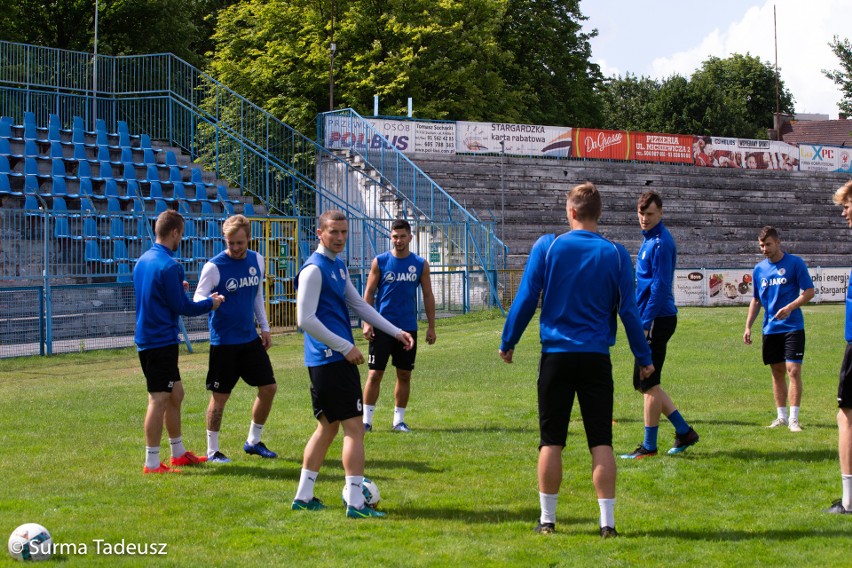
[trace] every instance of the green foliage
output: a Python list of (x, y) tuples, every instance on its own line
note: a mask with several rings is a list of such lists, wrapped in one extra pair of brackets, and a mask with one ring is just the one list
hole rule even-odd
[[(210, 47), (209, 39), (216, 10), (236, 0), (99, 0), (98, 5), (98, 52), (110, 55), (124, 55), (171, 52), (195, 65), (203, 65), (203, 53)], [(81, 51), (92, 51), (94, 47), (94, 30), (95, 0), (64, 0), (60, 2), (46, 2), (29, 0), (4, 2), (0, 15), (0, 39)]]
[[(763, 139), (767, 138), (767, 130), (773, 126), (773, 117), (776, 107), (775, 71), (770, 64), (750, 55), (735, 54), (725, 59), (710, 56), (688, 81), (682, 76), (674, 75), (662, 81), (629, 75), (610, 78), (603, 89), (604, 111), (604, 126), (608, 128)], [(779, 79), (778, 97), (781, 113), (793, 113), (793, 97), (784, 85), (783, 80)]]
[(840, 88), (843, 97), (838, 106), (841, 112), (852, 116), (852, 45), (847, 38), (841, 39), (835, 35), (832, 41), (829, 45), (836, 56), (838, 57), (841, 69), (839, 70), (827, 70), (823, 69), (822, 73), (835, 82)]
[[(366, 437), (366, 472), (380, 487), (387, 519), (361, 522), (345, 519), (340, 500), (343, 478), (340, 435), (332, 445), (315, 490), (331, 508), (319, 513), (295, 513), (288, 508), (298, 482), (303, 448), (315, 427), (299, 335), (276, 337), (270, 353), (279, 387), (263, 440), (282, 457), (265, 461), (242, 452), (255, 390), (241, 383), (235, 388), (225, 414), (219, 443), (234, 463), (186, 468), (182, 475), (143, 477), (145, 389), (136, 352), (132, 349), (0, 361), (0, 527), (3, 537), (24, 521), (45, 524), (57, 543), (89, 543), (87, 556), (64, 555), (54, 560), (73, 566), (143, 565), (186, 566), (203, 562), (216, 566), (281, 565), (351, 565), (356, 558), (377, 566), (839, 566), (848, 564), (847, 540), (852, 518), (822, 513), (841, 491), (837, 451), (836, 405), (837, 371), (843, 352), (843, 305), (804, 307), (808, 337), (801, 434), (763, 428), (775, 417), (769, 370), (761, 364), (759, 344), (744, 346), (741, 337), (747, 308), (683, 308), (668, 353), (663, 384), (685, 418), (701, 433), (701, 442), (681, 456), (618, 462), (617, 525), (622, 538), (602, 542), (597, 533), (598, 510), (580, 413), (576, 403), (564, 456), (564, 480), (557, 511), (557, 533), (546, 538), (531, 532), (539, 512), (535, 465), (538, 436), (535, 387), (539, 349), (536, 318), (515, 351), (515, 364), (505, 366), (496, 355), (503, 321), (491, 312), (438, 321), (438, 343), (420, 347), (407, 420), (414, 430), (410, 436), (390, 433), (393, 381), (388, 373), (374, 420), (375, 431)], [(631, 451), (642, 438), (642, 399), (631, 386), (632, 359), (622, 333), (612, 351), (615, 388), (614, 451)], [(190, 450), (202, 452), (205, 442), (207, 346), (197, 344), (195, 354), (181, 353), (181, 370), (186, 392), (183, 408), (183, 437)], [(167, 557), (120, 557), (94, 554), (94, 540), (168, 544)], [(674, 430), (665, 419), (660, 425), (660, 444), (665, 450)], [(0, 566), (17, 566), (4, 552)]]

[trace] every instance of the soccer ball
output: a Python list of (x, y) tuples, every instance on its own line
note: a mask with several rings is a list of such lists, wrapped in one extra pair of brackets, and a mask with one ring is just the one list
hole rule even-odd
[[(376, 507), (380, 500), (380, 495), (378, 487), (375, 482), (370, 479), (365, 477), (362, 484), (364, 500), (367, 506), (374, 508)], [(346, 484), (342, 491), (342, 498), (344, 505), (348, 505), (348, 487)]]
[(52, 554), (52, 537), (46, 528), (36, 523), (26, 523), (15, 529), (11, 535), (8, 542), (8, 549), (11, 556), (16, 560), (31, 561), (37, 561), (46, 560), (50, 558)]

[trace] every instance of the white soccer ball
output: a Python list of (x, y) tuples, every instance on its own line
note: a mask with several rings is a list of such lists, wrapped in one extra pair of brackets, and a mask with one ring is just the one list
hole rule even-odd
[[(380, 495), (378, 487), (375, 482), (370, 479), (365, 477), (362, 484), (364, 499), (367, 506), (376, 507), (380, 500)], [(348, 505), (348, 485), (345, 485), (342, 491), (342, 497), (344, 505)]]
[(20, 526), (13, 531), (8, 542), (8, 549), (11, 556), (16, 560), (31, 561), (37, 561), (46, 560), (51, 557), (53, 547), (52, 538), (48, 530), (44, 527), (36, 523), (27, 523)]

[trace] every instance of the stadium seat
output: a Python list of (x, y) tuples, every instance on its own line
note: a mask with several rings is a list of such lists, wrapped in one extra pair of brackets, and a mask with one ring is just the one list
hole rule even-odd
[(188, 216), (193, 214), (190, 208), (188, 203), (184, 200), (178, 200), (178, 211), (181, 215)]
[(194, 203), (199, 200), (195, 198), (189, 198), (185, 191), (185, 187), (183, 183), (175, 183), (174, 188), (173, 194), (176, 199), (187, 202)]
[(217, 195), (219, 200), (223, 202), (227, 202), (232, 204), (236, 204), (241, 203), (239, 199), (230, 198), (227, 191), (227, 186), (221, 185), (217, 185)]
[(185, 221), (184, 234), (184, 238), (189, 239), (193, 239), (198, 236), (196, 222), (192, 219), (186, 219)]
[(163, 168), (168, 167), (164, 164), (158, 164), (156, 160), (156, 156), (152, 148), (144, 148), (143, 151), (143, 161), (145, 165), (152, 165)]
[(132, 269), (129, 263), (123, 262), (118, 264), (117, 269), (117, 273), (116, 282), (124, 284), (125, 283), (132, 283)]
[(215, 214), (213, 210), (211, 202), (207, 200), (200, 200), (201, 206), (201, 215), (213, 215)]
[(110, 230), (109, 237), (112, 239), (124, 239), (125, 237), (124, 220), (119, 216), (112, 216), (110, 219)]
[(11, 141), (20, 142), (24, 140), (22, 137), (17, 137), (13, 135), (12, 129), (13, 121), (10, 117), (4, 116), (0, 118), (0, 136), (7, 139)]
[(165, 158), (165, 163), (167, 166), (179, 168), (181, 170), (186, 169), (188, 166), (178, 164), (177, 158), (176, 154), (172, 151), (166, 151)]
[(255, 215), (253, 204), (250, 202), (246, 202), (243, 206), (243, 215), (250, 217)]
[(85, 216), (82, 221), (82, 239), (87, 240), (105, 238), (105, 237), (100, 237), (96, 220), (90, 216)]
[[(194, 239), (192, 242), (192, 259), (195, 261), (205, 261), (211, 256), (208, 251), (206, 245), (207, 241), (200, 239)], [(212, 251), (212, 245), (211, 248)]]
[(125, 241), (121, 238), (112, 240), (113, 248), (113, 262), (120, 263), (128, 263), (133, 260), (128, 253)]
[(37, 142), (33, 139), (28, 139), (24, 141), (24, 157), (41, 157), (41, 155)]
[(81, 177), (79, 183), (79, 187), (78, 192), (81, 197), (95, 198), (92, 188), (92, 180), (87, 177)]
[(81, 212), (88, 212), (92, 213), (96, 212), (96, 208), (94, 207), (93, 203), (89, 197), (82, 196), (80, 199), (80, 208)]
[(123, 165), (123, 179), (128, 180), (136, 180), (136, 171), (135, 167), (132, 162), (130, 163), (125, 162)]
[(54, 158), (51, 164), (51, 174), (54, 178), (57, 177), (61, 177), (67, 180), (72, 180), (76, 181), (78, 178), (75, 176), (67, 173), (66, 162), (61, 158)]
[(161, 200), (156, 200), (155, 203), (155, 217), (159, 215), (161, 213), (169, 209), (168, 205), (165, 201)]
[(24, 186), (24, 193), (27, 194), (36, 195), (40, 193), (40, 185), (37, 177), (33, 176), (26, 176)]
[(8, 137), (0, 137), (0, 156), (17, 160), (23, 159), (24, 155), (22, 154), (16, 154), (12, 152), (11, 145)]
[(213, 241), (213, 253), (212, 253), (214, 256), (225, 250), (225, 248), (224, 241), (221, 239), (217, 239)]
[(129, 148), (131, 144), (129, 131), (127, 123), (124, 121), (119, 120), (117, 123), (117, 130), (119, 141), (118, 146), (122, 148)]
[(40, 211), (40, 206), (38, 200), (34, 194), (25, 194), (24, 209), (26, 211)]
[(0, 155), (0, 173), (6, 174), (8, 176), (18, 178), (20, 178), (25, 174), (12, 172), (8, 158), (4, 155)]
[(41, 174), (39, 171), (38, 159), (32, 157), (25, 158), (24, 173), (27, 176), (33, 176), (38, 178), (39, 182), (45, 181), (51, 177), (50, 175), (46, 174)]
[(12, 191), (10, 186), (8, 174), (6, 173), (0, 173), (0, 195), (7, 195), (11, 196), (20, 197), (24, 195), (24, 192), (20, 192)]
[(84, 258), (87, 263), (100, 264), (111, 264), (113, 259), (105, 259), (101, 254), (100, 246), (97, 240), (89, 240), (85, 242), (84, 254)]
[(126, 182), (125, 199), (134, 201), (134, 202), (139, 200), (139, 196), (138, 183), (135, 179), (128, 179)]
[(171, 202), (175, 200), (170, 197), (165, 197), (162, 190), (162, 184), (158, 181), (149, 181), (149, 195), (147, 200), (158, 200), (162, 201)]
[(36, 120), (35, 115), (33, 112), (28, 111), (24, 113), (24, 120), (23, 124), (24, 128), (24, 140), (34, 140), (38, 139), (38, 129)]
[(51, 195), (69, 199), (77, 199), (81, 196), (78, 194), (72, 194), (68, 192), (65, 178), (58, 176), (54, 176), (50, 179), (52, 183), (50, 193)]
[(77, 162), (77, 176), (81, 181), (86, 178), (91, 182), (92, 175), (91, 172), (91, 167), (88, 161), (84, 160)]
[(120, 201), (116, 198), (112, 197), (107, 197), (107, 212), (112, 213), (122, 213), (123, 211)]
[(100, 165), (98, 179), (106, 179), (113, 178), (113, 172), (112, 167), (109, 161), (105, 161), (101, 160), (99, 163)]
[(234, 215), (234, 211), (233, 204), (229, 202), (225, 201), (222, 202), (222, 203), (224, 211), (227, 216), (231, 216)]
[(210, 240), (216, 240), (221, 238), (221, 232), (220, 227), (218, 222), (214, 220), (206, 220), (206, 238)]

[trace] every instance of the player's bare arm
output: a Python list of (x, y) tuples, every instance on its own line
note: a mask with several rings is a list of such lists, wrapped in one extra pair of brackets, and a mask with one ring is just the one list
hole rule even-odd
[(752, 298), (749, 308), (743, 339), (744, 344), (748, 345), (752, 345), (751, 332), (751, 328), (759, 313), (761, 308), (760, 300)]
[[(380, 279), (380, 272), (378, 266), (377, 260), (374, 258), (371, 264), (370, 272), (369, 272), (364, 294), (364, 299), (369, 305), (374, 306), (375, 296)], [(364, 338), (368, 341), (372, 341), (375, 337), (375, 333), (371, 324), (364, 322), (362, 330)]]
[(810, 289), (803, 290), (799, 296), (794, 301), (780, 309), (775, 316), (775, 320), (784, 320), (794, 311), (807, 303), (813, 298), (815, 293), (814, 288), (808, 288)]
[(420, 283), (428, 325), (426, 336), (426, 341), (430, 346), (436, 342), (435, 321), (435, 299), (431, 284), (430, 269), (428, 261), (424, 261), (424, 266), (421, 276)]

